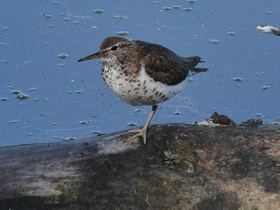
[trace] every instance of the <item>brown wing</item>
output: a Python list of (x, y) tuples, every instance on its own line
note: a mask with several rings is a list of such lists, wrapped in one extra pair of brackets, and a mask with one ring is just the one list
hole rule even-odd
[[(155, 81), (159, 81), (165, 84), (170, 85), (174, 85), (178, 84), (183, 81), (187, 77), (189, 70), (193, 68), (193, 65), (188, 65), (188, 63), (184, 61), (183, 57), (178, 56), (170, 50), (162, 46), (145, 42), (137, 41), (139, 47), (139, 51), (138, 49), (139, 54), (140, 60), (139, 59), (140, 64), (144, 64), (147, 74), (152, 77)], [(198, 63), (196, 62), (195, 66)]]

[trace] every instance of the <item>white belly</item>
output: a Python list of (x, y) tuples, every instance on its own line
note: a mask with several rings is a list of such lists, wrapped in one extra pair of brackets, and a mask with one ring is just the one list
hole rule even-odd
[[(124, 71), (121, 69), (117, 69), (111, 70), (104, 65), (102, 75), (107, 86), (117, 95), (123, 100), (132, 105), (138, 106), (145, 105), (154, 105), (167, 100), (173, 97), (180, 92), (183, 88), (185, 84), (186, 80), (176, 85), (170, 86), (160, 82), (156, 81), (146, 73), (144, 64), (141, 68), (140, 76), (139, 74), (132, 82), (130, 77), (128, 77), (121, 73)], [(103, 75), (106, 74), (106, 76)]]

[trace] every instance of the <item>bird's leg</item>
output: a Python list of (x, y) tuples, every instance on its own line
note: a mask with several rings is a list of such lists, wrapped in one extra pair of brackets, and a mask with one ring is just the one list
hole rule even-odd
[(152, 108), (152, 110), (147, 121), (145, 125), (142, 129), (136, 130), (131, 130), (128, 132), (137, 132), (137, 134), (129, 138), (128, 140), (133, 140), (139, 137), (143, 137), (143, 141), (145, 145), (146, 143), (146, 136), (147, 130), (152, 119), (158, 107), (157, 105), (153, 105)]

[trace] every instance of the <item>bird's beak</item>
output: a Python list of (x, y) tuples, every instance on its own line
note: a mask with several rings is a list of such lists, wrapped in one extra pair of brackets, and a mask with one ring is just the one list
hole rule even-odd
[(92, 54), (83, 58), (79, 59), (78, 62), (80, 62), (93, 59), (100, 59), (101, 55), (100, 57), (100, 52), (98, 52), (93, 54)]

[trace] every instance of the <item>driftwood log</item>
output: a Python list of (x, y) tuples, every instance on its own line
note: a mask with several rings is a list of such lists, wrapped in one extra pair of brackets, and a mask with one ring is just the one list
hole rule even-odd
[(200, 210), (280, 210), (280, 125), (266, 125), (259, 127), (223, 126), (214, 127), (198, 125), (174, 124), (154, 125), (149, 129), (147, 137), (147, 145), (143, 145), (142, 141), (126, 142), (125, 139), (133, 133), (122, 132), (86, 139), (47, 144), (40, 144), (5, 147), (0, 148), (0, 209), (21, 209), (71, 209), (75, 210), (86, 209), (140, 209), (179, 210), (183, 209)]

